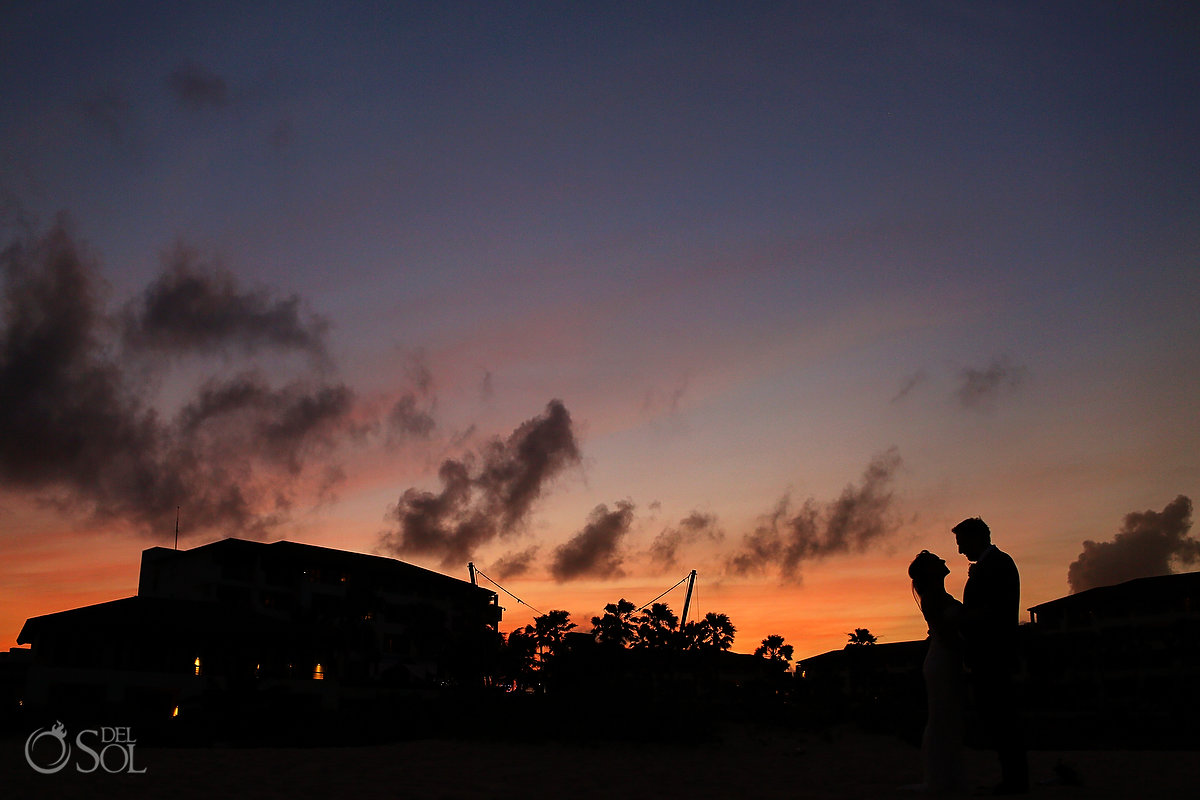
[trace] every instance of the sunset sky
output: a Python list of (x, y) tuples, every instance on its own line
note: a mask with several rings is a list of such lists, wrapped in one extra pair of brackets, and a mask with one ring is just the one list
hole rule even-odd
[[(1073, 561), (1076, 588), (1200, 565), (1189, 503), (1200, 493), (1200, 15), (1190, 3), (10, 3), (0, 13), (0, 228), (4, 275), (0, 325), (0, 647), (13, 646), (25, 618), (135, 594), (141, 549), (172, 543), (178, 505), (183, 548), (231, 536), (292, 540), (396, 557), (466, 579), (469, 559), (537, 610), (566, 609), (580, 626), (621, 596), (642, 605), (697, 568), (697, 610), (729, 613), (741, 653), (780, 632), (802, 657), (842, 646), (853, 627), (867, 627), (887, 643), (925, 636), (905, 568), (923, 547), (946, 557), (957, 596), (967, 572), (949, 527), (979, 514), (1022, 569), (1023, 608), (1067, 594)], [(505, 596), (504, 632), (534, 615)], [(681, 611), (681, 588), (664, 598)]]

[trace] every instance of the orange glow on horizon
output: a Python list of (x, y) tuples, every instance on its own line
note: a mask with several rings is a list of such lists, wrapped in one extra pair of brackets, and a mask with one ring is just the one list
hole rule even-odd
[[(801, 583), (781, 583), (773, 576), (734, 579), (721, 576), (720, 567), (696, 561), (699, 573), (689, 619), (696, 620), (709, 611), (727, 614), (737, 628), (733, 651), (750, 654), (767, 635), (780, 634), (794, 647), (797, 660), (842, 647), (853, 628), (866, 627), (884, 643), (924, 639), (926, 631), (905, 572), (910, 556), (924, 542), (915, 542), (894, 554), (877, 553), (838, 557), (805, 565)], [(0, 647), (17, 647), (16, 639), (27, 618), (136, 595), (141, 551), (157, 543), (137, 536), (85, 535), (66, 533), (20, 544), (9, 571), (17, 586), (0, 608)], [(675, 572), (656, 575), (632, 575), (619, 579), (557, 583), (548, 578), (525, 577), (503, 581), (505, 587), (531, 605), (522, 605), (481, 578), (480, 584), (498, 592), (504, 613), (500, 628), (505, 634), (531, 623), (538, 612), (566, 609), (579, 632), (590, 632), (592, 617), (602, 614), (604, 605), (625, 598), (640, 606), (669, 588), (687, 573), (682, 567)], [(1010, 548), (1023, 570), (1022, 608), (1065, 594), (1060, 573), (1041, 573), (1025, 567), (1034, 552)], [(322, 527), (293, 540), (360, 552), (371, 552), (371, 540)], [(953, 570), (946, 589), (960, 597), (967, 564), (947, 547), (940, 548)], [(680, 585), (661, 598), (677, 615), (682, 613), (686, 585)], [(465, 581), (465, 564), (461, 575), (442, 569), (435, 570)], [(189, 542), (189, 548), (220, 537)], [(83, 547), (102, 540), (104, 548)]]
[[(926, 626), (912, 599), (907, 575), (888, 558), (842, 564), (832, 562), (813, 569), (800, 584), (779, 584), (772, 580), (708, 581), (700, 571), (688, 619), (694, 621), (711, 612), (727, 614), (737, 629), (732, 650), (750, 654), (767, 635), (780, 634), (795, 648), (796, 658), (804, 658), (844, 646), (848, 632), (857, 627), (867, 627), (885, 643), (926, 638)], [(640, 606), (675, 582), (672, 576), (653, 584), (646, 578), (601, 583), (557, 584), (550, 581), (513, 582), (507, 587), (543, 613), (556, 609), (568, 609), (577, 631), (590, 632), (592, 617), (602, 614), (604, 605), (625, 598)], [(531, 623), (537, 614), (528, 606), (520, 605), (501, 591), (501, 605), (506, 609), (500, 627), (505, 634)], [(662, 598), (678, 616), (682, 613), (686, 587), (681, 585)]]

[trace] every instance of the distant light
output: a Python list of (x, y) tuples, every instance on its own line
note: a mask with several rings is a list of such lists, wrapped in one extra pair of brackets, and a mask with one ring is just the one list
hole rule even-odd
[(323, 680), (324, 677), (322, 665), (318, 662), (315, 666), (312, 676), (314, 680)]
[(197, 656), (194, 661), (194, 672), (195, 676), (201, 676), (201, 659)]
[(173, 709), (171, 715), (172, 719), (179, 716), (179, 706), (175, 705)]

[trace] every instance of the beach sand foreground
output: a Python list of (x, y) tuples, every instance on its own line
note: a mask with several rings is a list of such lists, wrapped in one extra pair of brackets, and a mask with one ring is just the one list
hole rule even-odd
[[(306, 748), (137, 748), (136, 763), (146, 774), (82, 774), (66, 769), (52, 776), (35, 773), (24, 761), (22, 739), (0, 740), (0, 770), (4, 797), (11, 800), (58, 798), (164, 798), (168, 800), (213, 800), (217, 798), (437, 798), (490, 799), (569, 798), (575, 800), (610, 798), (907, 798), (923, 796), (900, 787), (920, 781), (919, 750), (893, 737), (866, 734), (851, 728), (838, 728), (824, 734), (781, 733), (748, 727), (729, 729), (720, 741), (691, 745), (620, 742), (592, 743), (420, 740), (375, 746)], [(1035, 751), (1030, 754), (1034, 798), (1167, 798), (1191, 795), (1200, 783), (1200, 753), (1184, 751)], [(998, 774), (993, 753), (968, 750), (968, 767), (980, 786), (992, 783)], [(1083, 781), (1080, 786), (1052, 784), (1060, 761), (1074, 769)]]

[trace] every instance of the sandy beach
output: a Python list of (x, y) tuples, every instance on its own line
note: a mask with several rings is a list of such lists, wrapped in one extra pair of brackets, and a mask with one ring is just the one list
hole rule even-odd
[[(375, 746), (310, 748), (137, 748), (136, 763), (146, 774), (37, 774), (24, 763), (21, 740), (5, 738), (0, 756), (5, 798), (169, 798), (173, 800), (224, 798), (499, 798), (596, 798), (897, 798), (922, 796), (901, 787), (920, 781), (918, 749), (892, 736), (866, 734), (845, 726), (823, 734), (791, 733), (746, 726), (730, 728), (718, 740), (695, 745), (616, 742), (585, 743), (422, 740)], [(1193, 751), (1035, 751), (1030, 754), (1034, 798), (1168, 798), (1188, 795), (1200, 781), (1200, 755)], [(992, 753), (968, 751), (968, 767), (977, 785), (991, 785), (998, 773)], [(1054, 784), (1056, 763), (1068, 764), (1081, 778), (1081, 785)]]

